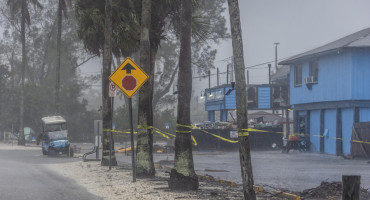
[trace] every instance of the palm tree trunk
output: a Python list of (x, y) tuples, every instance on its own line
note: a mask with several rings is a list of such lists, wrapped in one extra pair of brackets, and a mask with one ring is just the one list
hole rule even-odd
[(62, 23), (62, 4), (61, 0), (59, 0), (58, 11), (58, 20), (57, 24), (58, 24), (57, 43), (57, 57), (56, 76), (55, 97), (55, 112), (58, 114), (60, 114), (60, 97), (59, 99), (60, 93), (60, 74), (61, 56), (61, 41)]
[(22, 12), (21, 21), (21, 33), (22, 53), (22, 61), (21, 78), (20, 105), (20, 115), (19, 130), (18, 145), (25, 145), (24, 126), (24, 101), (25, 81), (24, 81), (26, 62), (26, 50), (25, 37), (26, 9), (26, 1), (22, 1), (21, 14)]
[(190, 105), (192, 86), (192, 77), (191, 54), (191, 34), (192, 12), (192, 0), (181, 0), (180, 25), (180, 44), (181, 42), (179, 61), (178, 84), (178, 106), (177, 121), (175, 145), (175, 168), (171, 170), (170, 177), (168, 184), (171, 189), (194, 190), (198, 189), (199, 185), (197, 174), (195, 174), (193, 161), (192, 150), (190, 112)]
[[(153, 140), (152, 127), (153, 123), (152, 114), (152, 81), (148, 80), (139, 91), (138, 129), (137, 146), (136, 158), (137, 164), (137, 175), (139, 178), (154, 177), (155, 175), (155, 171), (153, 159)], [(140, 64), (144, 71), (149, 74), (151, 73), (151, 58), (150, 37), (149, 37), (151, 21), (151, 0), (143, 0), (142, 3), (141, 33), (140, 44)]]
[(240, 15), (238, 0), (228, 0), (232, 38), (233, 54), (235, 74), (236, 84), (236, 98), (237, 118), (238, 130), (239, 152), (243, 185), (244, 199), (253, 200), (257, 199), (255, 193), (253, 189), (253, 179), (252, 166), (250, 152), (249, 136), (247, 131), (248, 127), (247, 110), (247, 98), (245, 76), (245, 71), (243, 49), (242, 34), (241, 32)]
[[(112, 125), (111, 118), (111, 103), (109, 95), (109, 77), (111, 73), (112, 51), (111, 43), (112, 25), (112, 0), (105, 0), (105, 20), (104, 37), (103, 64), (102, 87), (102, 110), (103, 130), (110, 130)], [(101, 165), (104, 166), (109, 166), (110, 141), (110, 133), (107, 131), (103, 131), (103, 153)], [(112, 166), (116, 166), (117, 164), (115, 153), (116, 151), (112, 150), (112, 163), (111, 161)], [(114, 149), (114, 141), (112, 141), (112, 148)]]

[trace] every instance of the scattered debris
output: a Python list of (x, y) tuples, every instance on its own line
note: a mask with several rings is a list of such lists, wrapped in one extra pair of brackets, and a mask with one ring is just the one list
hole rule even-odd
[(279, 197), (290, 200), (301, 200), (301, 198), (297, 195), (289, 193), (276, 190), (275, 192), (274, 190), (274, 194), (278, 197)]
[[(327, 182), (323, 181), (318, 187), (310, 189), (305, 190), (299, 195), (305, 199), (341, 199), (342, 193), (342, 183), (340, 182)], [(368, 190), (361, 188), (360, 200), (361, 199), (370, 199), (370, 193)]]

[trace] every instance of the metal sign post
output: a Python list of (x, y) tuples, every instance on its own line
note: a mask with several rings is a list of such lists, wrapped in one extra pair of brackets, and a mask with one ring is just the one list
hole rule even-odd
[(99, 155), (100, 143), (100, 124), (98, 121), (97, 126), (97, 146), (96, 155), (96, 159), (99, 159)]
[[(114, 98), (116, 95), (116, 86), (111, 82), (110, 81), (109, 88), (109, 96), (111, 100), (111, 130), (113, 129), (113, 120), (114, 102)], [(110, 142), (109, 159), (109, 170), (111, 170), (112, 161), (112, 157), (113, 141), (113, 135), (112, 131), (110, 131)]]
[(130, 132), (131, 138), (131, 144), (132, 160), (133, 177), (133, 182), (136, 182), (136, 171), (135, 154), (135, 149), (134, 140), (133, 127), (132, 110), (132, 98), (127, 99), (129, 100), (129, 113), (130, 117), (129, 115), (130, 121), (130, 128), (131, 134)]
[(129, 99), (129, 108), (131, 136), (131, 142), (132, 162), (133, 178), (133, 182), (136, 182), (136, 175), (135, 152), (135, 148), (133, 131), (132, 108), (132, 97), (140, 88), (147, 80), (149, 77), (139, 66), (128, 57), (123, 62), (111, 75), (109, 78)]
[[(112, 131), (111, 132), (110, 130), (110, 147), (109, 162), (109, 170), (111, 170), (112, 160), (112, 153), (113, 143), (112, 145), (113, 141), (113, 136)], [(113, 109), (114, 97), (111, 97), (111, 130), (112, 130), (113, 127)]]

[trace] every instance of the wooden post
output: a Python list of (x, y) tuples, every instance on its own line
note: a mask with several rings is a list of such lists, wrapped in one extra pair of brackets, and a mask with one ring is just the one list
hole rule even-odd
[[(304, 134), (306, 142), (311, 142), (311, 136), (310, 138), (311, 134), (310, 136), (311, 132), (311, 127), (310, 129), (311, 123), (311, 111), (309, 110), (307, 110), (306, 113), (305, 129), (305, 136)], [(309, 149), (305, 149), (308, 151), (309, 151)]]
[(341, 108), (337, 108), (336, 111), (336, 139), (336, 155), (339, 156), (343, 155), (343, 151), (342, 128), (342, 110)]
[(320, 111), (320, 153), (324, 153), (325, 151), (325, 142), (324, 138), (323, 134), (324, 136), (325, 126), (325, 119), (324, 114), (325, 116), (325, 111), (326, 110), (322, 109)]
[(209, 83), (209, 89), (211, 85), (211, 74), (209, 69), (208, 73)]
[(217, 68), (217, 86), (219, 86), (219, 68)]
[(227, 66), (227, 71), (226, 80), (226, 84), (230, 83), (229, 82), (229, 63)]
[(354, 109), (354, 123), (358, 123), (359, 121), (359, 109), (360, 108), (356, 107)]
[(361, 176), (347, 175), (343, 175), (342, 178), (342, 200), (359, 200), (360, 198), (360, 188)]

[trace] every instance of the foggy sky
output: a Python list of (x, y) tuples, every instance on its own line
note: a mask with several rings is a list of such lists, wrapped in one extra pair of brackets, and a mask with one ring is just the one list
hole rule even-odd
[[(370, 0), (239, 0), (241, 16), (244, 50), (245, 61), (246, 67), (275, 60), (275, 52), (274, 43), (279, 41), (278, 52), (278, 59), (292, 56), (307, 51), (335, 40), (360, 30), (370, 27)], [(226, 61), (220, 61), (232, 55), (231, 39), (223, 42), (217, 47), (218, 53), (216, 58), (215, 67), (219, 67), (221, 72), (226, 71)], [(267, 64), (256, 69), (250, 70), (250, 84), (268, 83), (268, 78)], [(96, 72), (101, 69), (101, 60), (96, 60), (82, 67), (82, 73)], [(208, 86), (208, 80), (200, 81), (194, 79), (193, 88), (197, 94)], [(216, 76), (212, 76), (211, 82), (211, 86), (216, 86)], [(226, 77), (221, 75), (220, 80), (221, 84), (226, 83)], [(225, 15), (229, 27), (228, 9)], [(216, 74), (216, 69), (211, 72)]]
[[(304, 52), (333, 41), (350, 34), (361, 30), (370, 27), (370, 1), (366, 0), (239, 0), (242, 28), (244, 52), (246, 67), (275, 60), (275, 50), (274, 43), (279, 41), (278, 50), (278, 58), (282, 58), (289, 57)], [(268, 77), (267, 64), (259, 70), (250, 70), (250, 82), (254, 84), (257, 83), (268, 83)], [(232, 55), (231, 40), (223, 43), (219, 51), (217, 59), (221, 60)], [(217, 62), (216, 66), (223, 68), (224, 62)]]

